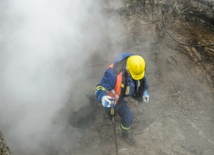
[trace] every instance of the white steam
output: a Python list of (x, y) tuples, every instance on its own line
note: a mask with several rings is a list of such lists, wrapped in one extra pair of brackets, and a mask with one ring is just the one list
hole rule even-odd
[[(42, 151), (39, 152), (39, 148), (42, 150), (41, 143), (52, 147), (61, 142), (58, 142), (52, 146), (50, 141), (58, 139), (58, 134), (62, 134), (61, 137), (67, 137), (63, 133), (64, 128), (53, 128), (53, 124), (52, 120), (61, 107), (62, 108), (68, 100), (71, 87), (78, 78), (84, 75), (83, 65), (85, 61), (92, 52), (99, 40), (100, 33), (98, 33), (98, 28), (102, 26), (100, 22), (101, 17), (97, 12), (97, 2), (80, 0), (71, 1), (69, 0), (21, 0), (17, 1), (9, 0), (6, 2), (0, 2), (1, 11), (0, 20), (0, 75), (1, 73), (0, 82), (0, 129), (8, 140), (8, 144), (14, 152), (14, 154), (32, 154), (36, 149), (38, 152), (34, 154), (49, 154)], [(69, 141), (64, 143), (62, 148), (66, 147), (72, 145)], [(75, 141), (70, 134), (70, 141)], [(42, 139), (45, 134), (46, 140)]]

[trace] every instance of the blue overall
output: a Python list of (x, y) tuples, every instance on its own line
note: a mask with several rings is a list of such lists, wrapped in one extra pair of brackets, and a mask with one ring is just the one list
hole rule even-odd
[[(137, 82), (139, 82), (134, 80), (129, 76), (128, 75), (126, 76), (127, 84), (129, 87), (129, 93), (127, 94), (121, 94), (122, 96), (119, 101), (115, 106), (114, 108), (115, 110), (115, 115), (117, 115), (118, 114), (121, 118), (121, 125), (126, 128), (129, 129), (131, 126), (133, 122), (133, 118), (132, 113), (127, 105), (125, 99), (124, 101), (124, 97), (128, 96), (132, 96), (134, 93), (138, 91), (136, 85)], [(106, 90), (110, 91), (114, 88), (116, 84), (117, 74), (113, 68), (108, 68), (105, 72), (103, 77), (97, 86), (101, 86), (105, 88)], [(95, 93), (97, 101), (100, 102), (101, 102), (101, 100), (104, 95), (108, 95), (107, 92), (101, 89), (97, 89)], [(130, 56), (134, 54), (126, 53), (124, 53), (120, 55), (115, 59), (114, 64), (129, 57)], [(144, 78), (142, 80), (143, 89), (144, 91), (148, 89), (148, 85), (145, 75)], [(106, 112), (108, 115), (111, 120), (111, 117), (110, 108), (105, 108)], [(141, 99), (142, 97), (142, 92), (140, 95)]]

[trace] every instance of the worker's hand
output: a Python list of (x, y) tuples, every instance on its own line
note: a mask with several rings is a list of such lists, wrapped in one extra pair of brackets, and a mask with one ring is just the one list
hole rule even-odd
[(106, 95), (102, 97), (102, 104), (105, 108), (106, 107), (110, 108), (111, 104), (113, 98), (109, 96)]
[(146, 103), (150, 102), (149, 101), (149, 94), (147, 90), (145, 90), (143, 94), (143, 101)]

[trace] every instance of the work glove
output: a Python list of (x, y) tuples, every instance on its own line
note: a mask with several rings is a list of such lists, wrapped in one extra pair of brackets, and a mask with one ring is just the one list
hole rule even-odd
[(146, 103), (150, 102), (149, 101), (149, 95), (148, 90), (145, 90), (143, 94), (143, 101)]
[(111, 107), (111, 103), (114, 99), (115, 101), (115, 99), (109, 96), (105, 95), (106, 96), (103, 96), (101, 101), (102, 101), (103, 108), (104, 107), (110, 108)]

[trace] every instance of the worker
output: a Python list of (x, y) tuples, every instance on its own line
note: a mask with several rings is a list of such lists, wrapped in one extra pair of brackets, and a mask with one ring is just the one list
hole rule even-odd
[(110, 119), (111, 119), (110, 106), (112, 98), (116, 99), (115, 100), (115, 105), (114, 107), (115, 111), (115, 115), (119, 115), (121, 119), (120, 126), (122, 130), (122, 136), (125, 141), (130, 145), (135, 145), (135, 140), (131, 132), (131, 129), (133, 121), (133, 117), (131, 111), (127, 105), (127, 101), (124, 100), (124, 98), (130, 96), (139, 102), (145, 101), (144, 102), (148, 103), (149, 101), (148, 84), (146, 78), (145, 71), (146, 73), (146, 64), (144, 58), (139, 55), (128, 53), (122, 53), (116, 58), (112, 64), (108, 67), (103, 76), (101, 80), (97, 85), (95, 91), (96, 99), (101, 103)]

